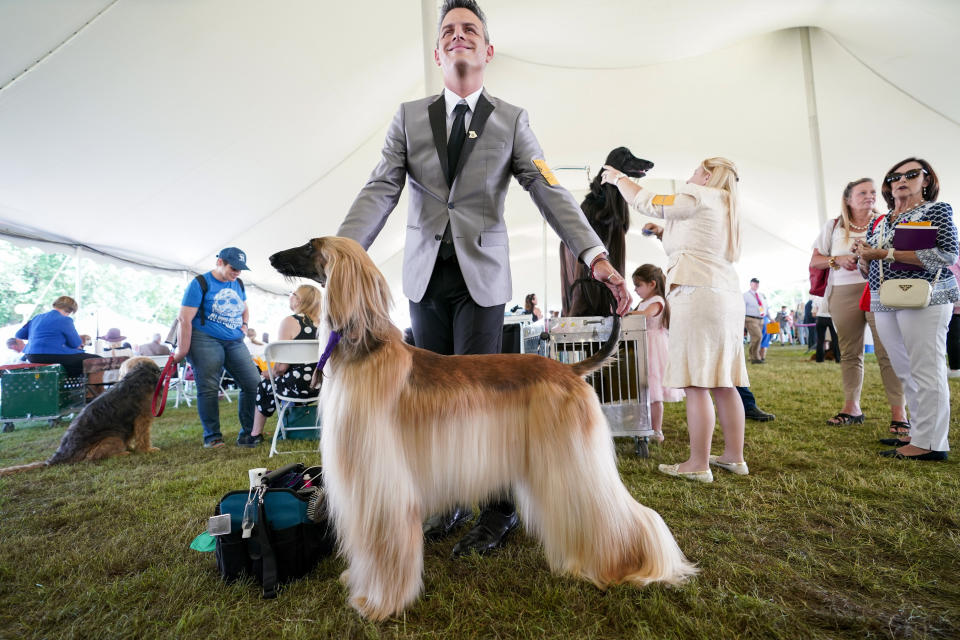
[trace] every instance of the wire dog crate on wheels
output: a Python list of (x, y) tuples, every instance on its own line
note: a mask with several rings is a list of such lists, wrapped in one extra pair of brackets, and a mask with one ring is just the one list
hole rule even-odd
[[(652, 434), (647, 377), (648, 367), (646, 336), (646, 318), (640, 315), (632, 315), (621, 318), (621, 337), (613, 362), (587, 377), (587, 381), (595, 388), (604, 414), (608, 421), (613, 436), (629, 436), (635, 439), (637, 456), (646, 458), (649, 454), (649, 439)], [(564, 317), (550, 319), (548, 336), (542, 341), (543, 355), (552, 359), (571, 364), (587, 358), (599, 351), (612, 330), (612, 317)]]

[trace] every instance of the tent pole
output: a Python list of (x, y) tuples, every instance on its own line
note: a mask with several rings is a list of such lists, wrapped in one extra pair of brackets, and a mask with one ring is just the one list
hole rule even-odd
[(819, 121), (817, 107), (815, 85), (809, 27), (799, 28), (802, 52), (803, 70), (810, 136), (810, 141), (819, 221), (821, 226), (826, 222), (827, 218), (822, 151), (821, 146)]
[(74, 297), (79, 307), (81, 304), (81, 257), (82, 248), (78, 245), (75, 249), (75, 258), (76, 262), (75, 275), (75, 293)]
[(436, 0), (421, 0), (422, 34), (424, 73), (424, 84), (425, 96), (433, 95), (439, 92), (434, 56), (437, 33), (438, 15)]

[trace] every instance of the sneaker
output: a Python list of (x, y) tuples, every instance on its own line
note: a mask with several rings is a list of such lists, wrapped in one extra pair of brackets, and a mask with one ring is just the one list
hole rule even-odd
[(222, 439), (217, 438), (208, 442), (204, 442), (203, 447), (206, 448), (217, 448), (225, 446), (225, 444)]
[(259, 446), (263, 441), (263, 436), (262, 435), (253, 436), (245, 434), (238, 435), (237, 446), (249, 448), (253, 448)]

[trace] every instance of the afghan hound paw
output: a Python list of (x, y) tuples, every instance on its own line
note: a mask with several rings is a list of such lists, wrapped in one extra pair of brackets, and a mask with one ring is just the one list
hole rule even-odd
[(368, 600), (365, 596), (351, 596), (350, 604), (360, 615), (369, 620), (376, 622), (385, 620), (392, 616), (394, 612), (383, 607), (378, 607)]
[(349, 577), (349, 570), (345, 570), (340, 574), (339, 578), (339, 582), (345, 586), (348, 585)]
[(158, 447), (150, 446), (146, 451), (150, 453), (157, 452), (161, 451), (160, 450)]

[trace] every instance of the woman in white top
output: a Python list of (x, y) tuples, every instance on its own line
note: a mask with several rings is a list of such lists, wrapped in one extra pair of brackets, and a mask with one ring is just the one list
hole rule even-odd
[[(709, 158), (701, 163), (687, 182), (676, 195), (656, 195), (628, 180), (617, 169), (607, 166), (602, 176), (602, 182), (614, 184), (628, 203), (643, 214), (665, 219), (663, 230), (655, 224), (644, 227), (661, 236), (667, 256), (667, 299), (671, 308), (671, 323), (668, 341), (668, 360), (663, 382), (665, 387), (684, 388), (690, 447), (689, 459), (679, 464), (658, 466), (664, 474), (704, 482), (712, 482), (711, 465), (742, 475), (749, 473), (743, 458), (744, 430), (744, 407), (735, 386), (749, 386), (744, 359), (742, 336), (745, 308), (734, 263), (740, 257), (741, 237), (736, 166), (725, 158)], [(720, 456), (710, 456), (710, 448), (717, 414), (724, 436), (724, 450)]]
[(840, 412), (827, 420), (827, 424), (837, 426), (863, 423), (864, 417), (860, 404), (864, 367), (864, 342), (865, 328), (868, 324), (873, 335), (876, 356), (891, 412), (890, 432), (903, 435), (909, 432), (903, 389), (877, 332), (874, 314), (860, 309), (860, 300), (866, 281), (857, 268), (857, 260), (852, 251), (855, 242), (865, 236), (875, 217), (876, 188), (871, 178), (862, 178), (847, 184), (841, 202), (841, 215), (825, 224), (814, 245), (810, 266), (819, 269), (830, 269), (828, 284), (824, 296), (839, 339), (844, 403)]

